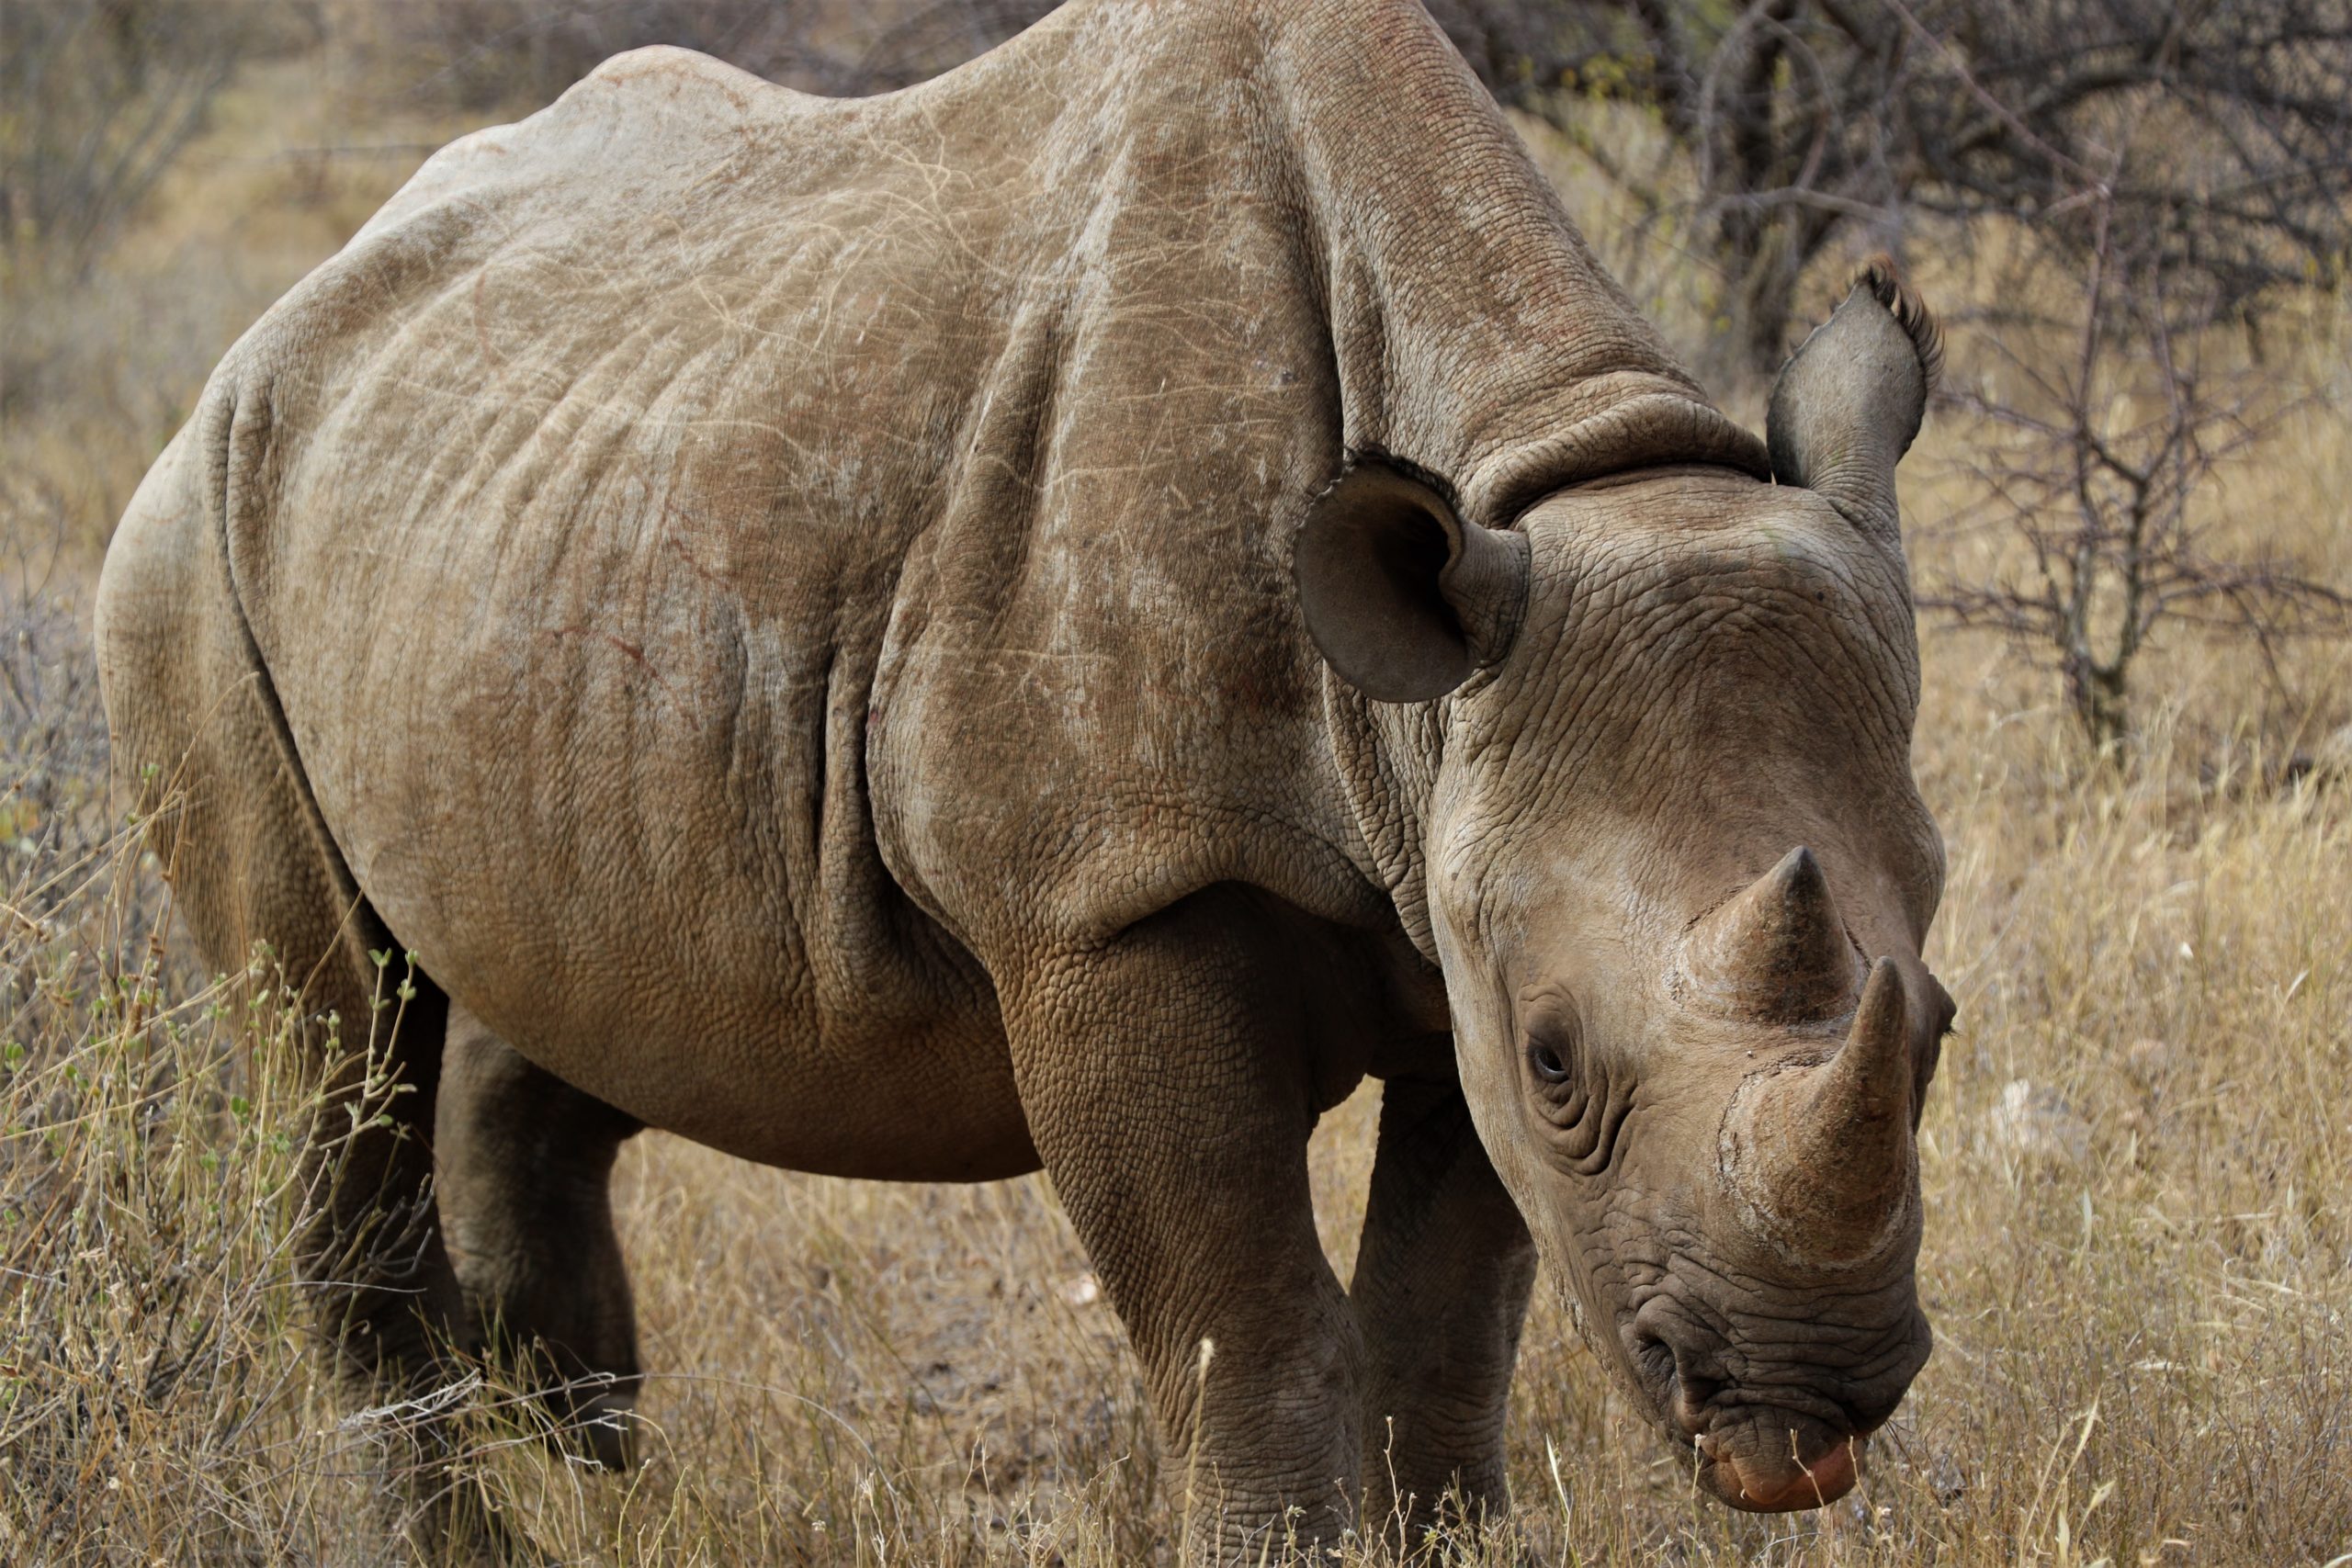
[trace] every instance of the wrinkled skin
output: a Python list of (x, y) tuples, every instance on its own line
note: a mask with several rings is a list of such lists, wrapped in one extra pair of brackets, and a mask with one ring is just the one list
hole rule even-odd
[[(111, 727), (196, 938), (222, 968), (263, 941), (303, 998), (330, 1092), (363, 1092), (334, 1024), (368, 1017), (380, 948), (419, 954), (417, 988), (386, 1049), (409, 1094), (313, 1156), (346, 1162), (305, 1252), (347, 1371), (374, 1398), (442, 1376), (451, 1349), (533, 1359), (591, 1458), (625, 1464), (639, 1354), (605, 1183), (617, 1144), (646, 1124), (785, 1168), (888, 1179), (981, 1179), (1046, 1168), (1136, 1345), (1171, 1452), (1198, 1452), (1200, 1541), (1249, 1559), (1286, 1512), (1305, 1538), (1501, 1499), (1503, 1406), (1539, 1251), (1604, 1359), (1716, 1496), (1754, 1508), (1832, 1498), (1927, 1353), (1912, 1279), (1920, 1217), (1911, 1136), (1950, 1006), (1919, 964), (1941, 857), (1907, 769), (1917, 678), (1893, 482), (1935, 371), (1933, 329), (1887, 273), (1872, 273), (1783, 375), (1765, 446), (1719, 415), (1598, 267), (1485, 95), (1408, 0), (1080, 0), (1002, 50), (919, 90), (853, 104), (803, 98), (675, 50), (621, 56), (534, 119), (458, 142), (235, 346), (125, 516), (101, 581), (98, 638)], [(1317, 1244), (1304, 1150), (1317, 1117), (1369, 1075), (1385, 1080), (1380, 1141), (1355, 1277), (1342, 1289)], [(427, 1434), (413, 1530), (457, 1551)]]

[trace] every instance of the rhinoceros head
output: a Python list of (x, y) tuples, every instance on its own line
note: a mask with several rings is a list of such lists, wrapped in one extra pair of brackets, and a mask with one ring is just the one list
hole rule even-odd
[(1889, 1416), (1929, 1352), (1914, 1280), (1921, 1218), (1915, 1131), (1952, 1006), (1918, 958), (1942, 886), (1942, 846), (1909, 770), (1917, 681), (1911, 604), (1894, 507), (1894, 468), (1916, 434), (1937, 360), (1933, 326), (1887, 272), (1873, 271), (1785, 369), (1770, 407), (1771, 486), (1719, 468), (1647, 468), (1553, 493), (1502, 530), (1464, 523), (1432, 480), (1392, 468), (1361, 464), (1307, 521), (1296, 574), (1308, 627), (1336, 674), (1384, 703), (1451, 696), (1436, 709), (1369, 706), (1418, 837), (1399, 903), (1442, 961), (1463, 1084), (1484, 1144), (1602, 1359), (1724, 1502), (1759, 1510), (1816, 1506), (1852, 1484), (1861, 1439)]

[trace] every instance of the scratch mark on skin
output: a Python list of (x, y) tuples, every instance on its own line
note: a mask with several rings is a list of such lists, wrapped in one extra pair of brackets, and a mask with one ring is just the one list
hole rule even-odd
[(662, 502), (662, 524), (664, 545), (677, 554), (686, 567), (699, 579), (715, 586), (726, 586), (726, 577), (703, 564), (680, 533), (677, 526), (681, 519), (692, 523), (704, 521), (687, 513), (677, 502), (674, 496), (665, 494)]
[(492, 269), (484, 266), (476, 276), (469, 292), (469, 307), (472, 327), (481, 354), (486, 362), (494, 365), (503, 365), (506, 356), (493, 348), (484, 314), (483, 295)]
[(609, 632), (582, 625), (547, 628), (546, 635), (556, 637), (589, 637), (600, 639), (626, 655), (640, 667), (675, 706), (684, 707), (677, 693), (647, 659), (642, 648)]

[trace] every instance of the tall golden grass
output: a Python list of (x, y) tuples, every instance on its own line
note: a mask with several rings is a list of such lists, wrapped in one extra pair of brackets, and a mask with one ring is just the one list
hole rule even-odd
[[(2296, 646), (2280, 692), (2246, 650), (2170, 638), (2145, 671), (2143, 744), (2120, 762), (2087, 759), (2050, 676), (1997, 641), (1928, 623), (1917, 766), (1951, 849), (1950, 887), (1929, 954), (1962, 1008), (1921, 1134), (1928, 1221), (1919, 1275), (1939, 1346), (1851, 1498), (1815, 1515), (1744, 1518), (1693, 1495), (1681, 1464), (1624, 1411), (1544, 1292), (1529, 1325), (1511, 1409), (1512, 1516), (1449, 1547), (1465, 1562), (2267, 1563), (2352, 1562), (2352, 778), (2286, 777), (2284, 753), (2352, 719), (2352, 649)], [(282, 60), (256, 68), (109, 266), (82, 293), (8, 304), (45, 311), (89, 373), (1, 434), (8, 544), (62, 565), (15, 583), (0, 790), (0, 1561), (37, 1563), (379, 1562), (391, 1555), (369, 1506), (375, 1459), (404, 1413), (339, 1406), (319, 1371), (288, 1249), (309, 1197), (290, 1152), (309, 1106), (285, 1066), (290, 1019), (267, 980), (198, 973), (99, 780), (83, 613), (95, 546), (229, 335), (358, 221), (406, 171), (401, 157), (282, 157), (285, 147), (434, 141), (456, 129), (416, 112), (353, 126), (331, 83)], [(970, 1188), (865, 1185), (763, 1170), (651, 1134), (624, 1153), (616, 1190), (650, 1368), (641, 1468), (617, 1478), (572, 1467), (539, 1443), (526, 1398), (493, 1371), (459, 1385), (466, 1488), (548, 1562), (1133, 1564), (1173, 1552), (1166, 1484), (1182, 1461), (1159, 1452), (1132, 1358), (1043, 1179)], [(2216, 490), (2227, 525), (2352, 582), (2351, 320), (2342, 300), (2312, 299), (2276, 374), (2320, 393)], [(1917, 569), (1971, 568), (1969, 427), (1939, 416), (1905, 471)], [(1344, 1278), (1369, 1172), (1375, 1087), (1328, 1117), (1313, 1152), (1325, 1241)], [(1671, 263), (1547, 149), (1605, 254), (1638, 280), (1671, 279)], [(1703, 349), (1705, 310), (1657, 287), (1668, 324)], [(1957, 260), (1928, 279), (1951, 304), (1974, 285)]]

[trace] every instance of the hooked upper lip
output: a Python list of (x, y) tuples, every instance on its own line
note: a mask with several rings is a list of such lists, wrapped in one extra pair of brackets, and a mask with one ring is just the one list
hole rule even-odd
[(1870, 1431), (1840, 1428), (1812, 1417), (1765, 1407), (1738, 1407), (1712, 1413), (1687, 1399), (1678, 1381), (1671, 1396), (1671, 1416), (1699, 1461), (1695, 1480), (1722, 1502), (1747, 1511), (1779, 1512), (1822, 1506), (1847, 1494), (1858, 1481)]
[(1723, 1500), (1746, 1511), (1783, 1512), (1826, 1506), (1849, 1491), (1859, 1478), (1861, 1452), (1868, 1439), (1857, 1434), (1837, 1443), (1807, 1461), (1792, 1450), (1788, 1460), (1761, 1463), (1733, 1458), (1712, 1458), (1708, 1465), (1710, 1488)]

